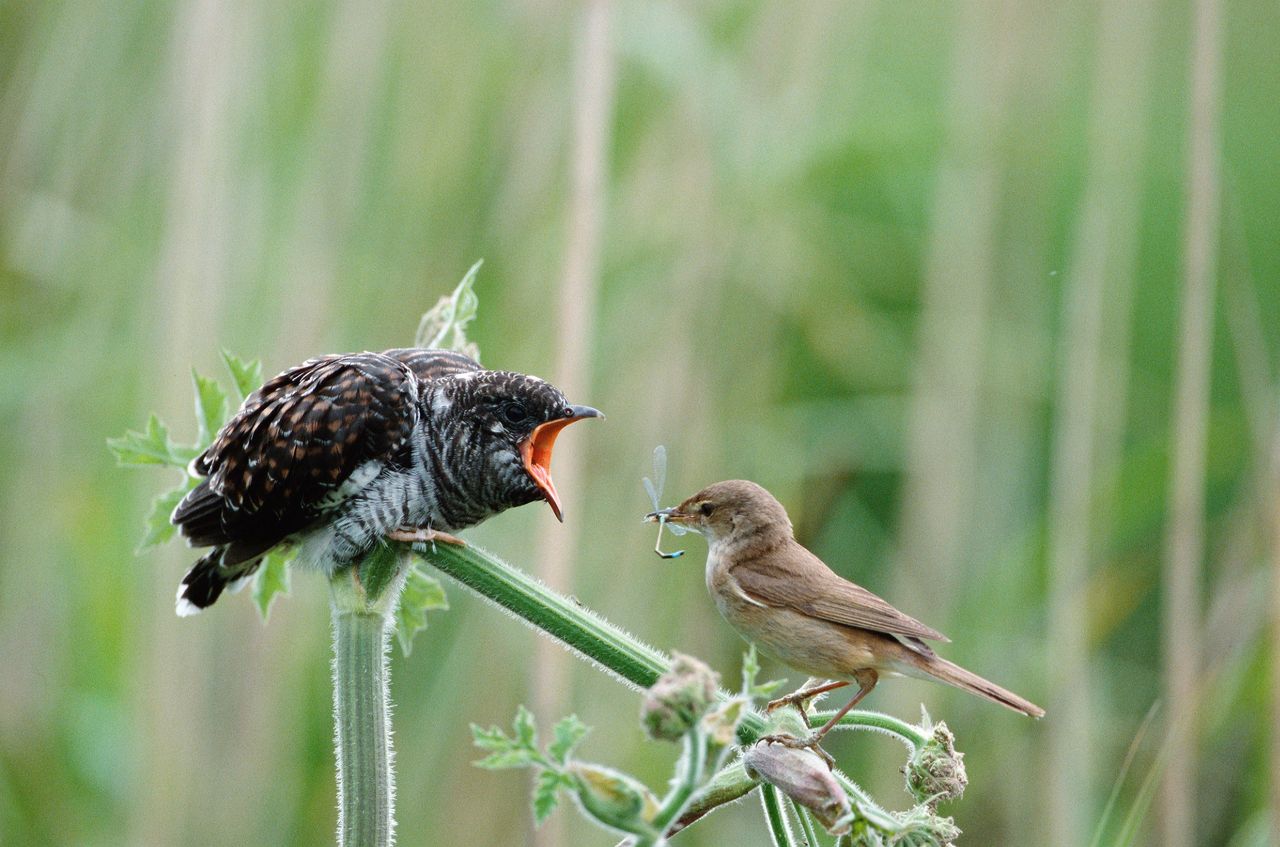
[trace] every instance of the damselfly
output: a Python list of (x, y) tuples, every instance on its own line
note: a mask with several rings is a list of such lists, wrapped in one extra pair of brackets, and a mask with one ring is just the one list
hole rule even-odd
[[(643, 485), (652, 502), (654, 511), (658, 518), (658, 534), (654, 549), (656, 554), (665, 559), (677, 558), (683, 555), (684, 550), (678, 550), (668, 553), (661, 551), (661, 542), (663, 530), (666, 525), (666, 517), (661, 512), (661, 496), (665, 483), (667, 464), (666, 452), (664, 445), (658, 445), (653, 451), (653, 479), (646, 477), (642, 478)], [(676, 524), (671, 524), (671, 532), (677, 536), (685, 534), (688, 530)]]

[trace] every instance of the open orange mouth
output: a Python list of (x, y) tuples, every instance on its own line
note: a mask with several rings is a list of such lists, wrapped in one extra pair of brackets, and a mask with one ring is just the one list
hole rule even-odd
[(520, 446), (524, 467), (550, 506), (557, 519), (563, 522), (561, 503), (552, 478), (550, 468), (553, 447), (560, 431), (570, 424), (586, 418), (603, 418), (602, 414), (594, 408), (583, 406), (570, 406), (566, 416), (538, 425)]

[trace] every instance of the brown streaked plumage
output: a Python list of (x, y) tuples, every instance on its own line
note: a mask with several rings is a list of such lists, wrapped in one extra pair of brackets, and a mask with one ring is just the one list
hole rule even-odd
[(770, 709), (786, 704), (799, 704), (817, 694), (857, 682), (860, 691), (837, 715), (803, 743), (812, 747), (875, 686), (881, 675), (904, 675), (944, 682), (1029, 716), (1042, 717), (1042, 708), (938, 656), (925, 640), (949, 642), (945, 636), (893, 607), (881, 598), (833, 572), (823, 561), (796, 541), (785, 508), (765, 488), (743, 479), (714, 483), (675, 507), (650, 514), (698, 531), (709, 540), (706, 584), (721, 614), (746, 639), (790, 667), (830, 683), (800, 690), (770, 704)]

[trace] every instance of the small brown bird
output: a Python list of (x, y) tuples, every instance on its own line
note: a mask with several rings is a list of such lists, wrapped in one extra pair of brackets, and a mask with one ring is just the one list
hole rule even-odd
[(832, 727), (873, 689), (881, 675), (901, 675), (941, 681), (1035, 718), (1045, 714), (1042, 708), (938, 656), (924, 640), (949, 641), (944, 635), (905, 614), (871, 592), (837, 575), (820, 559), (796, 541), (785, 508), (768, 491), (751, 481), (733, 480), (712, 484), (675, 507), (649, 514), (702, 533), (709, 541), (705, 583), (722, 615), (746, 640), (790, 667), (827, 682), (799, 690), (768, 705), (770, 711), (785, 705), (799, 705), (816, 695), (856, 682), (860, 689), (848, 704), (799, 746), (815, 747)]

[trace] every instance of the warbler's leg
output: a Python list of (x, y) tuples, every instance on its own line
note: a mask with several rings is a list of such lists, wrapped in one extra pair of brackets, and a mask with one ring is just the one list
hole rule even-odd
[(819, 745), (826, 734), (855, 706), (874, 688), (878, 680), (878, 674), (872, 669), (856, 671), (854, 675), (860, 686), (858, 693), (824, 725), (806, 738), (800, 739), (784, 734), (776, 734), (762, 737), (760, 741), (771, 743), (778, 743), (798, 749), (810, 749), (824, 760), (830, 768), (834, 768), (834, 759)]
[(810, 737), (810, 741), (815, 745), (856, 705), (868, 694), (873, 690), (878, 681), (878, 675), (875, 670), (867, 669), (854, 672), (855, 678), (859, 684), (860, 688), (857, 694), (825, 724)]
[(766, 712), (770, 713), (785, 706), (794, 705), (797, 709), (806, 727), (811, 727), (806, 709), (806, 702), (817, 695), (849, 685), (848, 681), (830, 681), (819, 685), (809, 686), (815, 680), (811, 678), (806, 684), (793, 693), (769, 702), (766, 706)]

